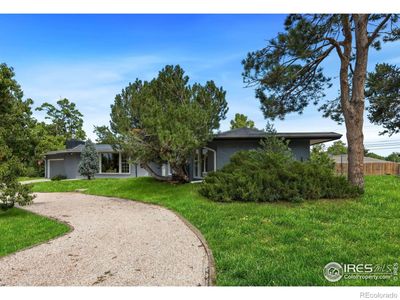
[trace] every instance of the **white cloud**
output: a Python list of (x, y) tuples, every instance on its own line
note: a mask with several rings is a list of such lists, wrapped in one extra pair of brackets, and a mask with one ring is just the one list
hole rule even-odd
[[(253, 120), (258, 128), (264, 128), (266, 123), (261, 111), (259, 101), (254, 98), (254, 89), (246, 89), (236, 69), (224, 68), (233, 64), (240, 64), (240, 55), (233, 55), (208, 59), (201, 57), (191, 57), (175, 54), (174, 56), (164, 54), (160, 55), (145, 55), (96, 58), (77, 61), (45, 61), (32, 64), (29, 68), (18, 68), (18, 64), (15, 65), (17, 79), (23, 88), (26, 97), (34, 98), (36, 106), (46, 102), (54, 103), (59, 99), (65, 97), (76, 103), (79, 109), (84, 115), (84, 129), (90, 138), (95, 139), (93, 132), (93, 125), (108, 125), (109, 120), (110, 106), (113, 102), (115, 95), (131, 81), (138, 77), (147, 80), (153, 78), (165, 64), (179, 63), (186, 70), (192, 81), (198, 81), (203, 82), (203, 78), (215, 80), (217, 85), (223, 86), (226, 91), (229, 108), (227, 119), (221, 123), (221, 130), (229, 130), (229, 121), (233, 118), (235, 113), (243, 113)], [(315, 111), (315, 108), (309, 107), (303, 115), (291, 114), (283, 121), (276, 120), (275, 125), (278, 131), (335, 131), (343, 134), (342, 140), (346, 142), (345, 133), (345, 127), (337, 124), (329, 119), (322, 118), (320, 113)], [(365, 118), (364, 134), (366, 143), (376, 141), (384, 141), (396, 139), (396, 136), (390, 138), (378, 135), (381, 128), (372, 124)], [(373, 152), (386, 155), (397, 149), (380, 149)], [(43, 119), (43, 113), (35, 112), (36, 118)]]

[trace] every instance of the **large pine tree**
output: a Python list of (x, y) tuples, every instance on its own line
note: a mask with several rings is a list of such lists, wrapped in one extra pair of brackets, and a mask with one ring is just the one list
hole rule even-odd
[[(190, 86), (188, 77), (180, 66), (167, 66), (159, 72), (157, 77), (150, 81), (142, 81), (138, 79), (127, 87), (115, 97), (115, 101), (111, 108), (111, 116), (110, 129), (101, 126), (97, 131), (102, 140), (112, 141), (120, 149), (143, 167), (154, 177), (160, 180), (171, 180), (186, 183), (189, 179), (188, 165), (190, 157), (195, 150), (205, 145), (212, 138), (213, 130), (218, 129), (221, 120), (225, 118), (228, 109), (224, 90), (216, 86), (213, 81), (208, 81), (203, 85), (196, 83)], [(158, 175), (152, 167), (152, 162), (160, 163), (168, 162), (172, 170), (172, 177), (165, 177)]]
[(322, 66), (328, 57), (336, 56), (339, 62), (337, 69), (340, 87), (339, 98), (334, 100), (325, 102), (321, 107), (325, 116), (330, 116), (337, 120), (343, 118), (346, 125), (349, 163), (348, 168), (349, 179), (351, 184), (364, 188), (363, 165), (364, 150), (363, 145), (363, 119), (365, 108), (365, 86), (369, 51), (372, 47), (378, 51), (381, 47), (381, 42), (390, 42), (400, 39), (400, 31), (398, 27), (398, 15), (386, 14), (324, 14), (302, 15), (296, 14), (287, 17), (285, 23), (285, 31), (278, 34), (276, 38), (270, 40), (265, 48), (248, 54), (247, 58), (243, 61), (244, 67), (244, 79), (247, 84), (256, 87), (256, 97), (260, 100), (265, 117), (272, 119), (277, 117), (283, 119), (288, 113), (297, 112), (301, 113), (309, 104), (317, 104), (325, 98), (325, 90), (331, 86), (330, 78), (324, 75)]

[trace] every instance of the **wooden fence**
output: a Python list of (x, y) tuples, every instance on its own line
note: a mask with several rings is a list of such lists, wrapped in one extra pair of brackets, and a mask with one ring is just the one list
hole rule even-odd
[[(366, 162), (368, 163), (364, 163), (364, 174), (367, 175), (399, 175), (400, 173), (400, 165), (399, 163), (391, 162)], [(339, 174), (347, 174), (348, 168), (348, 164), (346, 163), (336, 163), (336, 172)]]

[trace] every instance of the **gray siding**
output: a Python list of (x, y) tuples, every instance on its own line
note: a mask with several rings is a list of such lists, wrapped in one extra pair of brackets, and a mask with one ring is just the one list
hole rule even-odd
[(289, 142), (289, 146), (293, 153), (295, 158), (296, 159), (300, 161), (308, 160), (310, 157), (310, 140), (300, 139), (296, 140), (293, 140)]
[(68, 179), (81, 178), (81, 177), (78, 171), (78, 168), (80, 160), (80, 153), (74, 153), (70, 154), (66, 154), (65, 157), (65, 165), (66, 175)]
[[(46, 160), (46, 167), (45, 174), (46, 178), (50, 178), (56, 175), (63, 175), (67, 177), (67, 179), (85, 178), (80, 175), (78, 170), (80, 159), (80, 153), (63, 153), (57, 154), (47, 155)], [(96, 174), (94, 178), (124, 178), (133, 177), (148, 176), (148, 172), (139, 166), (140, 165), (131, 164), (130, 169), (130, 173), (126, 174)], [(154, 168), (156, 171), (161, 173), (160, 167), (154, 164)], [(50, 174), (48, 174), (48, 166), (50, 160)], [(52, 161), (52, 159), (64, 159), (62, 160), (58, 160)]]
[(220, 169), (229, 162), (232, 155), (238, 151), (255, 149), (259, 147), (259, 140), (220, 140), (214, 141), (209, 143), (208, 147), (212, 148), (212, 149), (216, 150), (217, 164), (217, 169)]
[[(255, 149), (260, 147), (260, 140), (256, 139), (227, 140), (219, 140), (210, 142), (207, 146), (215, 150), (216, 150), (217, 162), (217, 169), (220, 169), (230, 161), (230, 157), (235, 153), (239, 151)], [(302, 161), (309, 159), (310, 155), (310, 141), (307, 139), (297, 139), (289, 142), (289, 147), (292, 151), (295, 159)]]
[[(243, 139), (227, 140), (215, 140), (206, 145), (210, 148), (216, 150), (216, 165), (217, 169), (220, 169), (229, 162), (232, 155), (238, 151), (255, 149), (259, 147), (260, 139)], [(62, 161), (50, 161), (50, 176), (63, 175), (69, 179), (82, 178), (79, 174), (78, 167), (80, 160), (80, 153), (62, 153), (60, 154), (51, 154), (46, 157), (46, 177), (49, 177), (48, 170), (49, 159), (65, 159)], [(303, 161), (309, 159), (310, 155), (310, 139), (296, 139), (289, 142), (289, 146), (293, 152), (294, 156), (297, 160)], [(100, 178), (120, 178), (135, 177), (148, 176), (148, 172), (139, 166), (131, 163), (130, 174), (96, 174), (95, 177)], [(162, 171), (160, 165), (152, 162), (151, 166), (154, 171), (161, 175)], [(191, 178), (193, 175), (193, 157), (190, 159), (189, 172)], [(209, 157), (208, 166), (209, 169), (213, 169), (213, 157)]]

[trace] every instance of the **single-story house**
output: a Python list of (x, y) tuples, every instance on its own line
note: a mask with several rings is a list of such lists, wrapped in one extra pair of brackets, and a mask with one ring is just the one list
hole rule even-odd
[[(364, 175), (400, 175), (400, 164), (398, 163), (384, 160), (370, 157), (364, 157), (363, 161), (364, 165)], [(348, 154), (343, 154), (341, 155), (333, 155), (331, 156), (335, 163), (336, 173), (343, 175), (347, 174), (348, 170)]]
[[(266, 132), (261, 130), (245, 128), (239, 128), (216, 134), (206, 147), (196, 150), (189, 162), (189, 169), (191, 180), (198, 180), (203, 178), (208, 173), (219, 169), (229, 162), (231, 156), (237, 151), (254, 149), (259, 147), (261, 139), (265, 138)], [(45, 178), (51, 178), (57, 175), (63, 175), (70, 179), (81, 177), (78, 171), (78, 167), (82, 150), (85, 142), (73, 140), (67, 142), (66, 149), (48, 152), (45, 156)], [(95, 175), (97, 178), (106, 177), (133, 177), (148, 176), (147, 171), (142, 168), (137, 164), (131, 164), (125, 155), (113, 149), (111, 145), (103, 144), (95, 145), (99, 158), (99, 173)], [(289, 146), (293, 152), (295, 158), (299, 160), (307, 160), (310, 155), (310, 146), (317, 144), (340, 139), (342, 135), (334, 132), (289, 132), (287, 133), (277, 133), (277, 135), (289, 141)], [(157, 165), (153, 163), (152, 168), (159, 174), (165, 176), (170, 175), (170, 169), (168, 164)]]

